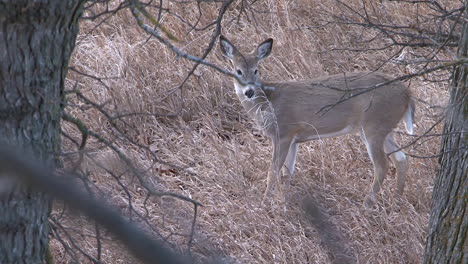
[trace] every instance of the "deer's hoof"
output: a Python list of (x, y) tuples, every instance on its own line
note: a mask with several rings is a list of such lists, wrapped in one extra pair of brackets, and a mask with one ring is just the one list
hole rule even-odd
[(369, 193), (366, 197), (364, 201), (364, 207), (368, 208), (370, 209), (375, 207), (377, 203), (376, 194), (374, 193)]

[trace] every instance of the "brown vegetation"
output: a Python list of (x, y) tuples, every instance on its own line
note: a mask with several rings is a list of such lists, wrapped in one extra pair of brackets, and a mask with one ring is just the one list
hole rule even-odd
[[(339, 255), (344, 254), (357, 263), (419, 263), (422, 258), (429, 215), (433, 176), (437, 167), (437, 159), (411, 158), (404, 197), (395, 197), (395, 170), (391, 169), (379, 195), (377, 210), (367, 210), (361, 205), (372, 177), (372, 168), (364, 146), (354, 135), (303, 144), (300, 148), (296, 171), (286, 205), (279, 199), (266, 206), (261, 205), (271, 153), (271, 145), (247, 117), (238, 101), (230, 78), (202, 65), (182, 88), (178, 88), (193, 64), (177, 57), (157, 41), (149, 38), (136, 24), (130, 12), (126, 10), (115, 15), (95, 29), (96, 22), (84, 21), (71, 64), (78, 71), (102, 78), (103, 86), (98, 80), (70, 71), (67, 83), (70, 89), (76, 84), (81, 93), (114, 114), (137, 113), (154, 113), (154, 115), (135, 115), (124, 118), (126, 132), (136, 143), (147, 146), (163, 161), (186, 169), (178, 169), (156, 162), (151, 154), (134, 144), (116, 144), (120, 150), (130, 156), (140, 169), (147, 170), (148, 181), (161, 190), (175, 192), (192, 198), (205, 205), (199, 209), (193, 246), (194, 252), (201, 254), (211, 251), (219, 255), (228, 255), (238, 263), (338, 263)], [(245, 51), (253, 50), (255, 44), (269, 37), (275, 38), (272, 55), (261, 66), (262, 78), (269, 80), (303, 79), (326, 74), (377, 69), (388, 57), (390, 51), (374, 51), (355, 53), (348, 51), (325, 51), (346, 46), (350, 39), (361, 33), (347, 25), (321, 26), (335, 10), (333, 1), (271, 1), (255, 4), (256, 13), (246, 12), (239, 16), (241, 2), (234, 3), (224, 18), (223, 33)], [(126, 168), (113, 151), (92, 140), (87, 147), (92, 148), (82, 166), (101, 193), (128, 215), (128, 195), (134, 208), (165, 235), (173, 233), (171, 242), (185, 244), (188, 238), (182, 235), (191, 232), (193, 205), (170, 198), (144, 200), (146, 195), (135, 178), (127, 175)], [(421, 134), (438, 120), (439, 108), (446, 100), (446, 83), (430, 83), (415, 79), (409, 84), (415, 96), (424, 101), (417, 104), (415, 134)], [(177, 45), (186, 52), (200, 56), (211, 37), (211, 31), (188, 31), (189, 27), (173, 16), (167, 15), (161, 21), (180, 41)], [(106, 136), (109, 141), (117, 140), (114, 129), (96, 109), (86, 107), (82, 101), (72, 100), (66, 110), (86, 123), (92, 130)], [(170, 3), (169, 8), (192, 23), (197, 22), (197, 4)], [(107, 244), (101, 252), (105, 263), (129, 263), (133, 260)], [(431, 140), (404, 150), (419, 156), (430, 156), (438, 151), (439, 141)], [(399, 8), (386, 2), (381, 5), (393, 19), (411, 20), (413, 6)], [(205, 25), (215, 19), (220, 4), (200, 3), (203, 13), (199, 25)], [(320, 205), (325, 214), (319, 214), (327, 224), (315, 225), (303, 208), (311, 208), (309, 199)], [(411, 68), (388, 63), (380, 70), (396, 76), (411, 72)], [(207, 59), (219, 65), (229, 66), (216, 48)], [(83, 250), (94, 250), (94, 237), (83, 236)], [(112, 170), (129, 189), (127, 195), (107, 171)], [(64, 249), (53, 239), (53, 251), (59, 263)], [(79, 132), (71, 125), (64, 122), (64, 131), (79, 139)], [(336, 233), (335, 244), (329, 244), (323, 231)], [(85, 235), (93, 225), (84, 224), (78, 226)], [(399, 134), (398, 142), (409, 142), (412, 138)], [(63, 145), (64, 153), (73, 147), (65, 138)], [(101, 169), (90, 157), (103, 164)], [(170, 114), (175, 116), (165, 117), (157, 114)], [(75, 218), (69, 225), (78, 223)]]

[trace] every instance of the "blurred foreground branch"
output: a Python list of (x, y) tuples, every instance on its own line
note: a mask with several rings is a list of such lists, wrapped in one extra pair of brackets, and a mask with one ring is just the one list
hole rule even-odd
[(53, 176), (53, 173), (42, 165), (25, 156), (5, 147), (0, 147), (0, 168), (2, 168), (2, 177), (14, 177), (38, 190), (49, 194), (53, 197), (61, 200), (75, 209), (84, 213), (109, 230), (139, 259), (145, 263), (192, 263), (188, 258), (182, 257), (152, 238), (145, 232), (134, 224), (126, 220), (119, 214), (101, 201), (94, 198), (85, 192), (76, 187), (74, 183), (69, 181), (70, 178)]

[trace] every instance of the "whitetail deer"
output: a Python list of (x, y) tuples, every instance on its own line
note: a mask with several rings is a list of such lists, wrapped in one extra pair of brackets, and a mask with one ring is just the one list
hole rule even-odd
[(366, 145), (369, 156), (374, 166), (374, 181), (365, 202), (367, 206), (373, 204), (384, 180), (387, 170), (387, 154), (391, 153), (390, 157), (397, 170), (397, 191), (401, 194), (404, 188), (407, 168), (406, 156), (395, 143), (392, 131), (403, 118), (408, 134), (413, 134), (413, 125), (414, 105), (408, 88), (402, 82), (392, 82), (392, 77), (378, 72), (340, 74), (306, 80), (271, 83), (261, 81), (258, 71), (258, 63), (270, 55), (272, 48), (273, 40), (269, 39), (260, 44), (251, 54), (243, 54), (223, 36), (220, 36), (220, 45), (223, 55), (231, 61), (235, 70), (234, 86), (241, 103), (245, 109), (273, 142), (273, 158), (268, 175), (264, 201), (273, 187), (271, 183), (278, 184), (279, 174), (283, 164), (290, 179), (293, 175), (299, 143), (311, 140), (350, 134), (358, 134)]

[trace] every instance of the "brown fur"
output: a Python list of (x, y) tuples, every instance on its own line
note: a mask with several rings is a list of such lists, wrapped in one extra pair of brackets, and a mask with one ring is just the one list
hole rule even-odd
[(366, 145), (369, 154), (374, 165), (374, 181), (366, 201), (367, 206), (373, 204), (375, 200), (375, 196), (384, 180), (387, 169), (386, 153), (393, 153), (390, 157), (397, 167), (398, 181), (398, 192), (402, 194), (406, 175), (406, 156), (399, 149), (392, 136), (392, 131), (406, 114), (410, 116), (406, 118), (407, 128), (412, 128), (412, 115), (414, 111), (409, 89), (402, 82), (391, 82), (393, 77), (377, 72), (367, 73), (363, 72), (332, 75), (309, 80), (274, 83), (262, 82), (257, 72), (258, 62), (269, 55), (274, 41), (270, 39), (260, 44), (254, 52), (246, 55), (241, 54), (227, 39), (221, 36), (221, 49), (223, 53), (233, 63), (238, 78), (235, 82), (237, 94), (245, 109), (257, 122), (272, 140), (274, 147), (273, 160), (269, 172), (265, 196), (266, 198), (271, 190), (273, 181), (277, 183), (280, 169), (285, 166), (290, 178), (293, 174), (297, 149), (297, 144), (310, 140), (347, 134), (359, 134)]

